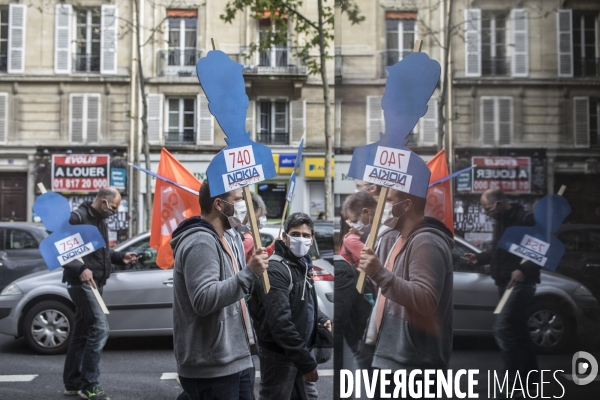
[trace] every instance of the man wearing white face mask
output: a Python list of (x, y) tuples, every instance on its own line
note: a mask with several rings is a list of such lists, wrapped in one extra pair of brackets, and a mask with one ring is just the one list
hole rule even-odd
[[(236, 227), (237, 232), (241, 235), (243, 251), (248, 262), (254, 253), (254, 240), (252, 235), (250, 222), (245, 203), (243, 201), (244, 206), (239, 215), (235, 215), (241, 220), (241, 224)], [(252, 192), (251, 195), (253, 206), (258, 225), (260, 231), (266, 222), (266, 206), (261, 197), (257, 194)]]
[(269, 275), (271, 287), (269, 293), (265, 294), (262, 281), (255, 282), (249, 302), (249, 307), (258, 339), (261, 372), (260, 399), (289, 399), (293, 389), (302, 399), (306, 398), (303, 381), (314, 382), (318, 379), (317, 362), (310, 352), (325, 330), (332, 328), (330, 320), (318, 310), (316, 294), (312, 278), (312, 259), (309, 252), (314, 236), (314, 225), (310, 217), (303, 213), (294, 213), (285, 221), (283, 239), (275, 242), (275, 252), (269, 260)]
[(377, 205), (376, 201), (372, 196), (365, 192), (359, 192), (349, 196), (344, 202), (342, 206), (342, 215), (346, 218), (346, 222), (353, 228), (343, 239), (340, 254), (350, 263), (356, 267), (358, 267), (362, 250), (371, 230), (371, 226)]

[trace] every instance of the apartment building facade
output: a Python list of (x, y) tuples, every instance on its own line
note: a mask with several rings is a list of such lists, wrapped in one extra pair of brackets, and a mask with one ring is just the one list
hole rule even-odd
[(568, 186), (565, 195), (573, 209), (567, 222), (600, 223), (599, 176), (600, 143), (598, 133), (598, 97), (600, 93), (598, 17), (600, 13), (600, 3), (591, 1), (504, 1), (474, 0), (456, 2), (452, 16), (455, 23), (462, 24), (464, 34), (452, 36), (453, 83), (452, 88), (452, 142), (454, 170), (473, 164), (475, 170), (456, 179), (455, 212), (455, 229), (475, 243), (491, 239), (492, 225), (479, 206), (479, 196), (486, 189), (497, 186), (531, 211), (541, 196), (557, 192), (562, 185)]
[[(116, 174), (124, 174), (131, 138), (131, 34), (119, 29), (119, 18), (131, 19), (131, 7), (127, 2), (113, 3), (92, 0), (74, 3), (51, 3), (35, 0), (27, 4), (4, 1), (0, 3), (0, 216), (2, 220), (35, 220), (32, 210), (35, 197), (39, 192), (35, 184), (42, 182), (48, 190), (62, 191), (73, 206), (93, 196), (97, 188), (111, 182), (110, 170), (114, 169)], [(128, 191), (124, 181), (121, 185), (125, 200), (118, 216), (112, 218), (109, 224), (114, 231), (124, 230), (127, 224)]]
[[(139, 95), (135, 3), (130, 0), (62, 2), (44, 2), (40, 0), (27, 5), (16, 2), (0, 2), (0, 154), (1, 220), (36, 220), (31, 208), (39, 191), (36, 185), (40, 181), (49, 189), (63, 192), (73, 206), (92, 197), (97, 188), (105, 184), (115, 184), (123, 193), (125, 201), (117, 219), (110, 225), (117, 230), (125, 230), (133, 221), (133, 232), (145, 230), (143, 195), (146, 185), (126, 167), (128, 161), (144, 164), (142, 152), (142, 102)], [(200, 58), (212, 49), (211, 38), (216, 38), (222, 51), (244, 66), (246, 89), (250, 102), (247, 114), (247, 128), (254, 140), (272, 147), (278, 173), (277, 178), (252, 188), (267, 200), (270, 219), (281, 215), (281, 206), (300, 140), (306, 135), (304, 156), (298, 180), (297, 198), (290, 211), (309, 210), (315, 216), (324, 209), (324, 156), (325, 148), (322, 86), (320, 76), (310, 75), (302, 59), (296, 56), (294, 35), (288, 32), (289, 43), (260, 52), (250, 51), (267, 31), (277, 29), (266, 15), (259, 19), (243, 11), (230, 25), (220, 20), (225, 4), (215, 1), (140, 2), (140, 48), (148, 109), (148, 131), (152, 168), (156, 169), (161, 148), (165, 147), (201, 180), (212, 157), (226, 145), (224, 134), (208, 110), (206, 98), (197, 80), (195, 65)], [(98, 166), (102, 168), (104, 180), (84, 174)], [(316, 19), (316, 8), (306, 7), (301, 12)], [(333, 64), (331, 60), (329, 67), (333, 84)]]

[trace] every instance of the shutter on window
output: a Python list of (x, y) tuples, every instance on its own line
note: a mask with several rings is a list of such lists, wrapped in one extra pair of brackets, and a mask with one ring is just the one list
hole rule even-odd
[(72, 7), (70, 4), (61, 4), (63, 3), (55, 5), (55, 40), (54, 69), (56, 74), (71, 73), (71, 54), (70, 50), (71, 44), (71, 29)]
[(0, 93), (0, 143), (6, 143), (7, 139), (8, 105), (8, 93)]
[(568, 9), (569, 10), (558, 10), (557, 17), (557, 32), (558, 36), (557, 40), (558, 54), (558, 75), (561, 77), (573, 77), (572, 31), (572, 10)]
[(71, 139), (71, 143), (83, 143), (85, 135), (84, 117), (85, 109), (85, 95), (71, 95), (70, 123)]
[(249, 101), (246, 117), (246, 123), (245, 128), (247, 133), (249, 133), (250, 137), (253, 138), (255, 137), (254, 132), (254, 118), (256, 106), (254, 101)]
[(522, 9), (513, 9), (511, 12), (513, 46), (512, 71), (512, 75), (516, 77), (527, 77), (529, 70), (528, 47), (528, 14), (526, 10)]
[(512, 130), (512, 98), (497, 98), (498, 106), (498, 145), (507, 145), (511, 144)]
[(290, 144), (298, 146), (304, 135), (306, 127), (306, 101), (302, 99), (293, 101), (289, 102), (290, 108)]
[(117, 35), (118, 26), (117, 11), (117, 7), (112, 5), (102, 5), (101, 10), (101, 61), (101, 74), (117, 74), (117, 44), (118, 40)]
[(481, 76), (481, 9), (465, 9), (465, 75), (469, 77), (477, 77)]
[(367, 123), (367, 143), (372, 143), (380, 139), (380, 133), (382, 133), (384, 129), (383, 111), (381, 107), (381, 96), (367, 96), (367, 117), (366, 115)]
[(495, 145), (495, 113), (494, 98), (482, 98), (481, 103), (482, 136), (482, 145)]
[(437, 99), (431, 98), (428, 102), (428, 108), (426, 113), (420, 120), (420, 126), (419, 130), (420, 132), (421, 144), (426, 145), (432, 145), (437, 144), (438, 114), (438, 104)]
[(574, 97), (574, 125), (575, 147), (589, 147), (590, 143), (589, 141), (590, 137), (589, 130), (589, 97)]
[(148, 142), (151, 144), (160, 144), (162, 140), (163, 122), (162, 124), (163, 104), (163, 98), (162, 94), (150, 94), (146, 97), (148, 112), (147, 120), (148, 124)]
[(86, 127), (86, 135), (85, 139), (86, 143), (95, 143), (99, 141), (100, 119), (100, 95), (91, 94), (86, 96), (87, 97), (86, 112), (86, 119), (85, 123)]
[(214, 119), (208, 108), (208, 101), (206, 95), (197, 95), (197, 144), (203, 144), (214, 145)]
[(25, 42), (26, 10), (26, 6), (22, 4), (9, 4), (9, 26), (8, 49), (8, 64), (7, 69), (8, 73), (24, 73)]

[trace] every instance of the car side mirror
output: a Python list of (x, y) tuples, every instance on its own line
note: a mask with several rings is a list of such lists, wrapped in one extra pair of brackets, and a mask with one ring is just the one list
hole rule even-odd
[(491, 266), (488, 264), (487, 264), (480, 267), (480, 272), (487, 275), (491, 274)]

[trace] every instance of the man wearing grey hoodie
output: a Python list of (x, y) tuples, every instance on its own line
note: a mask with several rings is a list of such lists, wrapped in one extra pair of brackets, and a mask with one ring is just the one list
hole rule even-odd
[(452, 349), (453, 267), (451, 250), (453, 246), (453, 235), (439, 220), (423, 216), (427, 199), (391, 189), (387, 199), (393, 204), (392, 212), (393, 220), (387, 222), (398, 234), (385, 236), (376, 253), (372, 250), (365, 248), (362, 253), (359, 267), (365, 272), (380, 290), (369, 324), (363, 346), (370, 347), (373, 355), (372, 367), (376, 369), (406, 370), (408, 375), (412, 369), (447, 369)]
[(244, 258), (225, 232), (231, 228), (235, 209), (243, 200), (241, 188), (216, 197), (211, 197), (208, 180), (204, 180), (199, 193), (201, 216), (191, 217), (182, 222), (173, 233), (172, 245), (175, 261), (173, 274), (174, 292), (173, 312), (174, 326), (174, 348), (181, 385), (190, 400), (209, 399), (229, 400), (238, 399), (252, 399), (250, 372), (254, 370), (249, 346), (253, 337), (251, 323), (244, 299), (254, 282), (265, 272), (268, 265), (268, 258), (263, 248), (257, 250), (246, 267)]

